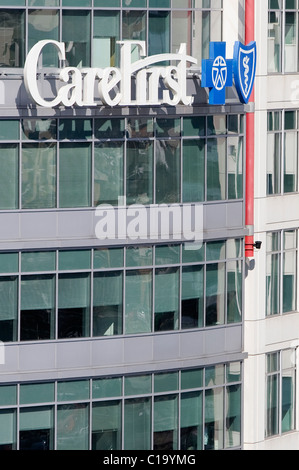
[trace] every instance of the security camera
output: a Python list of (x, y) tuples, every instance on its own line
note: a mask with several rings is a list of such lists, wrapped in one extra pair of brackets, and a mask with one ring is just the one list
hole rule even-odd
[(260, 250), (262, 246), (262, 242), (260, 241), (256, 241), (254, 245), (254, 247), (258, 250)]

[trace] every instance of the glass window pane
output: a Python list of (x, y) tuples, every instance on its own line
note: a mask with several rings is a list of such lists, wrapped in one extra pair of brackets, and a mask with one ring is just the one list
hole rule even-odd
[(280, 312), (280, 258), (279, 254), (274, 254), (272, 255), (267, 255), (266, 274), (266, 315), (272, 315), (279, 314)]
[[(156, 270), (155, 277), (155, 331), (159, 331), (174, 330), (178, 329), (179, 299), (179, 270), (175, 268), (161, 268)], [(167, 291), (167, 296), (164, 295)]]
[(171, 395), (167, 396), (155, 397), (154, 404), (154, 448), (156, 451), (169, 450), (176, 450), (178, 446), (178, 398), (176, 395)]
[[(47, 7), (54, 6), (59, 6), (60, 0), (28, 0), (28, 5), (31, 6), (49, 6)], [(13, 0), (15, 1), (17, 0)]]
[(125, 401), (124, 416), (124, 450), (147, 450), (151, 448), (151, 398), (137, 398), (135, 399), (130, 399)]
[(127, 204), (147, 204), (152, 203), (153, 195), (153, 143), (150, 141), (129, 141), (127, 144)]
[(30, 384), (22, 384), (20, 387), (20, 404), (46, 403), (54, 401), (54, 382), (52, 383)]
[(0, 273), (14, 273), (18, 272), (19, 268), (18, 267), (18, 253), (1, 253), (0, 256)]
[[(0, 405), (1, 407), (6, 406), (12, 406), (17, 404), (17, 385), (1, 385), (0, 388)], [(1, 432), (2, 428), (0, 431)]]
[(54, 424), (53, 407), (40, 407), (38, 408), (26, 408), (20, 410), (20, 422), (19, 427), (20, 431), (19, 435), (20, 445), (20, 450), (54, 450)]
[(241, 363), (239, 362), (235, 362), (233, 363), (229, 363), (226, 368), (226, 379), (228, 383), (236, 382), (237, 381), (241, 381), (242, 377), (241, 372), (242, 374), (241, 367)]
[[(25, 53), (24, 49), (25, 41), (25, 33), (24, 16), (26, 14), (22, 11), (16, 10), (5, 10), (1, 9), (0, 14), (0, 67), (22, 67), (24, 64), (24, 59)], [(8, 3), (11, 5), (12, 1)]]
[(194, 392), (185, 394), (187, 393), (182, 394), (181, 399), (181, 446), (181, 450), (185, 450), (189, 451), (196, 450), (202, 450), (203, 446), (203, 399), (202, 392)]
[(124, 390), (125, 396), (136, 395), (141, 395), (150, 394), (152, 390), (152, 384), (151, 375), (144, 375), (142, 376), (125, 377), (124, 380)]
[(19, 205), (19, 191), (18, 187), (19, 171), (19, 146), (12, 144), (2, 144), (0, 147), (0, 209), (6, 210), (7, 209), (17, 209)]
[(169, 204), (180, 202), (180, 147), (181, 145), (179, 140), (157, 140), (156, 145), (156, 203), (160, 204), (164, 203)]
[(127, 271), (126, 276), (126, 290), (125, 329), (125, 333), (127, 334), (152, 332), (152, 271), (144, 269), (139, 271)]
[[(146, 11), (123, 10), (122, 23), (122, 40), (129, 40), (146, 41)], [(132, 62), (140, 59), (140, 51), (137, 45), (132, 47)], [(132, 1), (136, 1), (136, 0), (131, 0), (130, 7), (132, 7)], [(140, 4), (140, 0), (138, 0), (138, 6), (142, 6)], [(143, 0), (145, 4), (147, 2)]]
[(283, 290), (282, 294), (283, 298), (283, 313), (294, 311), (296, 310), (296, 281), (297, 263), (297, 259), (296, 252), (290, 251), (285, 253), (284, 252), (283, 265), (283, 287), (282, 285)]
[(179, 385), (179, 380), (178, 382), (179, 377), (177, 372), (170, 372), (168, 373), (161, 373), (155, 374), (154, 379), (154, 392), (157, 393), (165, 392), (170, 391), (175, 391), (177, 390)]
[(128, 247), (126, 250), (126, 267), (148, 266), (152, 265), (153, 261), (153, 256), (152, 247), (142, 246), (140, 247)]
[(22, 208), (27, 209), (52, 208), (56, 207), (56, 145), (54, 144), (24, 144), (22, 148)]
[(60, 119), (59, 124), (59, 140), (87, 140), (92, 138), (92, 120), (88, 119)]
[(1, 410), (0, 413), (1, 428), (0, 429), (0, 451), (5, 450), (16, 450), (16, 414), (16, 410)]
[[(150, 11), (149, 14), (149, 39), (148, 54), (149, 56), (157, 54), (161, 54), (170, 52), (170, 13), (163, 11)], [(164, 5), (159, 5), (160, 7)]]
[(242, 318), (242, 285), (243, 281), (242, 276), (242, 261), (233, 261), (227, 263), (227, 323), (237, 323), (241, 322)]
[(48, 275), (42, 275), (38, 276), (23, 276), (21, 283), (21, 340), (37, 340), (54, 339), (55, 312), (55, 277)]
[(202, 136), (206, 135), (206, 121), (205, 117), (199, 116), (201, 117), (185, 117), (183, 120), (183, 135), (186, 136)]
[(267, 411), (266, 420), (266, 437), (274, 435), (278, 433), (279, 425), (279, 418), (278, 420), (279, 408), (278, 400), (279, 398), (279, 384), (278, 375), (272, 375), (267, 378), (267, 406), (266, 413)]
[(77, 143), (75, 144), (60, 144), (59, 183), (60, 207), (86, 207), (90, 206), (91, 192), (90, 188), (91, 184), (91, 147), (89, 144)]
[[(118, 66), (119, 62), (119, 47), (116, 43), (120, 39), (119, 35), (120, 25), (120, 12), (116, 11), (95, 11), (94, 16), (93, 46), (93, 67), (97, 67), (101, 68)], [(112, 7), (111, 2), (110, 2), (108, 7)]]
[(92, 450), (121, 450), (121, 427), (122, 417), (121, 413), (122, 407), (120, 401), (112, 401), (106, 402), (93, 403), (92, 414)]
[[(191, 42), (192, 20), (192, 11), (173, 11), (172, 16), (172, 51), (177, 53), (182, 43), (187, 44), (187, 54), (191, 56)], [(182, 5), (179, 6), (182, 7)]]
[[(94, 0), (94, 7), (107, 7), (107, 0)], [(109, 0), (109, 7), (112, 8), (116, 7), (120, 7), (120, 0)]]
[(89, 446), (89, 406), (83, 403), (79, 404), (58, 406), (57, 413), (57, 450), (88, 450)]
[(203, 386), (203, 369), (196, 369), (192, 370), (183, 370), (181, 373), (181, 388), (187, 390), (185, 389), (190, 389), (199, 388)]
[(157, 118), (156, 123), (156, 133), (157, 137), (167, 138), (171, 138), (180, 137), (181, 133), (181, 124), (180, 119), (177, 118), (173, 119), (162, 119)]
[(105, 204), (118, 205), (119, 198), (123, 196), (124, 190), (123, 162), (124, 156), (124, 146), (122, 142), (114, 142), (104, 143), (95, 145), (94, 152), (94, 205)]
[(51, 120), (49, 119), (39, 119), (35, 120), (29, 119), (22, 119), (22, 140), (42, 140), (57, 139), (57, 123), (56, 119)]
[(207, 261), (211, 261), (222, 260), (226, 258), (226, 245), (225, 241), (217, 241), (213, 242), (208, 242), (206, 245), (206, 257)]
[(281, 12), (270, 11), (268, 17), (268, 72), (271, 73), (276, 72), (276, 73), (281, 71), (281, 46), (282, 42), (281, 21)]
[(54, 271), (56, 268), (56, 252), (25, 252), (21, 253), (21, 268), (22, 272), (29, 272), (50, 271)]
[[(59, 40), (59, 12), (56, 10), (30, 10), (28, 17), (28, 46), (29, 50), (38, 42), (42, 40)], [(58, 67), (58, 61), (57, 50), (52, 46), (47, 45), (43, 50), (42, 55), (42, 61), (43, 67)]]
[[(77, 0), (76, 3), (76, 7), (91, 7), (92, 1), (93, 0)], [(74, 5), (74, 1), (72, 0), (62, 0), (62, 6), (68, 6), (73, 7)]]
[(122, 395), (122, 378), (117, 377), (115, 378), (94, 379), (92, 382), (93, 389), (92, 391), (93, 395), (93, 399), (101, 398), (118, 397)]
[(1, 120), (0, 123), (0, 140), (18, 140), (19, 138), (19, 121), (17, 120)]
[[(77, 67), (90, 66), (90, 12), (83, 10), (79, 11), (71, 10), (64, 10), (62, 14), (62, 42), (66, 43), (66, 53), (67, 65)], [(74, 37), (74, 31), (76, 31), (76, 35)]]
[(220, 324), (224, 324), (225, 314), (225, 265), (226, 264), (222, 263), (217, 264), (207, 265), (206, 274), (206, 326), (210, 326)]
[(115, 139), (124, 139), (125, 123), (125, 119), (95, 119), (95, 136), (97, 139), (101, 139), (105, 140), (114, 138)]
[(227, 409), (226, 424), (226, 448), (237, 447), (241, 445), (241, 385), (235, 385), (227, 387), (226, 392), (226, 405)]
[(231, 137), (227, 140), (228, 148), (227, 162), (228, 180), (228, 199), (241, 199), (243, 196), (243, 138)]
[(182, 304), (181, 308), (182, 322), (182, 329), (194, 328), (198, 328), (203, 326), (204, 293), (204, 270), (203, 266), (193, 266), (188, 267), (184, 267), (182, 274)]
[(180, 261), (180, 247), (175, 245), (160, 245), (162, 246), (157, 246), (155, 249), (155, 261), (156, 265), (171, 264), (178, 264)]
[(297, 25), (297, 18), (298, 12), (285, 12), (285, 28), (284, 35), (285, 33), (284, 44), (285, 49), (284, 52), (284, 66), (285, 72), (296, 72), (298, 67), (298, 62), (297, 57), (298, 59), (297, 30), (298, 26)]
[(115, 268), (123, 267), (124, 263), (124, 252), (123, 248), (114, 248), (108, 249), (104, 248), (94, 249), (94, 269)]
[(207, 148), (207, 197), (208, 201), (220, 200), (224, 200), (226, 196), (226, 140), (221, 138), (216, 139), (208, 139)]
[(83, 400), (89, 399), (89, 380), (80, 380), (76, 381), (57, 382), (57, 400), (60, 401)]
[(58, 338), (83, 337), (89, 335), (90, 311), (90, 276), (85, 273), (80, 274), (67, 274), (59, 276), (58, 295)]
[(297, 161), (297, 157), (298, 137), (297, 132), (286, 132), (285, 135), (284, 165), (284, 192), (286, 193), (293, 192), (297, 191), (297, 174), (298, 170), (297, 165), (298, 165)]
[(7, 342), (16, 341), (17, 337), (18, 296), (18, 278), (12, 276), (10, 277), (0, 277), (0, 299), (1, 304), (0, 315), (0, 341)]
[(183, 144), (183, 203), (192, 202), (200, 202), (204, 201), (205, 193), (205, 140), (185, 140)]
[(223, 449), (224, 425), (224, 419), (223, 412), (224, 414), (223, 392), (223, 388), (217, 388), (215, 389), (207, 390), (205, 396), (205, 424), (204, 447), (205, 450), (219, 450)]
[(205, 245), (202, 243), (184, 243), (182, 251), (182, 255), (183, 263), (189, 263), (200, 262), (204, 260), (205, 254)]
[(59, 270), (86, 270), (91, 268), (91, 250), (72, 250), (68, 251), (59, 251)]
[(123, 306), (123, 273), (117, 271), (113, 272), (99, 273), (95, 273), (94, 278), (93, 313), (93, 336), (108, 336), (122, 334)]
[(295, 420), (295, 379), (296, 375), (294, 367), (293, 369), (287, 369), (282, 371), (282, 405), (282, 432), (288, 432), (294, 430)]

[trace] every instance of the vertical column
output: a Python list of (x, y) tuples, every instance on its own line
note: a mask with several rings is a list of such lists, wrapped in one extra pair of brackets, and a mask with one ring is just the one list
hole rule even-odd
[[(246, 257), (254, 257), (254, 181), (254, 157), (255, 135), (254, 129), (255, 123), (255, 119), (254, 112), (249, 112), (246, 117), (246, 191), (245, 195), (246, 203), (246, 210), (245, 219), (246, 226), (249, 230), (249, 235), (245, 239), (245, 253)], [(245, 43), (247, 44), (255, 40), (255, 0), (245, 0)], [(249, 102), (255, 102), (254, 89)]]

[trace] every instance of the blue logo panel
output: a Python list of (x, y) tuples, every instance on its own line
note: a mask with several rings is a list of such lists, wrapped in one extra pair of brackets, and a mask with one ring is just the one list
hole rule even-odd
[(256, 71), (257, 52), (256, 51), (256, 42), (252, 42), (246, 46), (236, 41), (234, 49), (234, 77), (236, 89), (241, 102), (245, 104), (248, 103), (253, 89)]
[(209, 100), (209, 104), (214, 105), (225, 105), (226, 87), (231, 87), (233, 84), (233, 60), (226, 59), (226, 42), (210, 42), (210, 58), (202, 61), (202, 81), (201, 86), (210, 88)]

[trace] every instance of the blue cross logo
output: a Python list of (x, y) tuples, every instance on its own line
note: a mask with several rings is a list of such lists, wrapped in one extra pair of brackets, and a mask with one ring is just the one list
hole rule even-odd
[(214, 105), (224, 105), (225, 103), (226, 87), (233, 87), (233, 60), (226, 59), (226, 43), (222, 42), (210, 42), (210, 59), (204, 60), (202, 62), (202, 87), (207, 87), (210, 89), (209, 100), (209, 104)]

